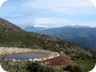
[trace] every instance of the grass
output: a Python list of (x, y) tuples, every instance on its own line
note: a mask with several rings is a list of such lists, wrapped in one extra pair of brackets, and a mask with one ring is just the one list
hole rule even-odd
[(76, 65), (80, 67), (82, 71), (82, 72), (86, 72), (90, 71), (94, 68), (96, 61), (96, 60), (88, 59), (80, 59), (76, 60)]

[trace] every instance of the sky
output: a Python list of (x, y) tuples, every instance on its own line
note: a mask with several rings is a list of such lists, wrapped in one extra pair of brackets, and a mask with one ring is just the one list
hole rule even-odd
[(73, 25), (78, 25), (76, 24), (86, 26), (96, 27), (96, 7), (88, 0), (7, 0), (2, 6), (0, 9), (0, 17), (5, 19), (23, 28), (27, 26), (31, 26), (35, 25), (40, 26), (40, 25), (42, 26), (49, 27), (53, 28), (51, 27), (59, 27)]

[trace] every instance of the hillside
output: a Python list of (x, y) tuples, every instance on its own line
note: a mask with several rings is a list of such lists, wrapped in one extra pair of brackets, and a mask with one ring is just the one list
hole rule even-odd
[(5, 31), (5, 32), (9, 31), (13, 31), (18, 32), (16, 31), (21, 31), (23, 30), (19, 27), (18, 27), (10, 22), (5, 20), (1, 18), (0, 19), (0, 31)]
[[(0, 29), (1, 27), (0, 34), (0, 46), (3, 47), (17, 47), (26, 48), (37, 49), (41, 49), (55, 51), (60, 53), (65, 54), (70, 57), (72, 57), (70, 58), (76, 62), (78, 61), (78, 59), (82, 61), (84, 59), (85, 61), (85, 59), (89, 60), (89, 58), (91, 62), (94, 63), (94, 61), (96, 58), (96, 53), (89, 49), (85, 48), (82, 47), (82, 46), (75, 44), (71, 42), (69, 42), (56, 38), (48, 37), (50, 36), (35, 33), (27, 32), (18, 27), (11, 23), (3, 19), (0, 19)], [(92, 68), (94, 64), (92, 64), (91, 67)], [(87, 60), (86, 63), (87, 65)]]
[(74, 27), (70, 26), (66, 26), (68, 27), (55, 28), (47, 29), (48, 30), (39, 31), (39, 33), (45, 34), (50, 36), (60, 38), (65, 40), (68, 41), (78, 44), (84, 47), (92, 49), (96, 51), (96, 43), (95, 45), (96, 41), (96, 35), (95, 31), (96, 33), (96, 28), (86, 27), (84, 27), (80, 26), (82, 27), (77, 26), (79, 27), (73, 26)]

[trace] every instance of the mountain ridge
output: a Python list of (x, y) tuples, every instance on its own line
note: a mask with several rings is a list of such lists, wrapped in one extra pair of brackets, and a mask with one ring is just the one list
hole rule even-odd
[(67, 27), (53, 28), (48, 29), (41, 31), (36, 32), (38, 33), (45, 34), (50, 36), (59, 38), (63, 39), (67, 41), (73, 42), (77, 44), (81, 45), (85, 47), (90, 48), (94, 50), (96, 50), (96, 43), (95, 45), (96, 41), (96, 33), (95, 35), (96, 28), (88, 27), (79, 27), (67, 26)]
[(8, 21), (1, 18), (0, 19), (0, 30), (5, 31), (21, 31), (24, 30), (19, 27)]
[(38, 27), (32, 26), (28, 26), (24, 28), (26, 31), (33, 32), (41, 31), (46, 29), (48, 28), (42, 27)]

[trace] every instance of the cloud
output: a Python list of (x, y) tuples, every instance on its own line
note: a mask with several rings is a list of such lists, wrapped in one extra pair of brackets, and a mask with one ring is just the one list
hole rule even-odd
[(92, 2), (92, 3), (96, 8), (96, 0), (90, 0), (88, 1)]
[(3, 6), (0, 10), (0, 16), (9, 20), (18, 25), (27, 26), (27, 25), (31, 26), (36, 24), (43, 25), (41, 24), (46, 25), (52, 27), (50, 26), (54, 26), (55, 27), (68, 25), (77, 24), (91, 25), (91, 24), (95, 26), (96, 22), (95, 15), (96, 17), (96, 9), (89, 0), (23, 0), (15, 1), (17, 0), (12, 0), (12, 3), (11, 0), (9, 0), (9, 1), (5, 3), (7, 4)]
[[(34, 12), (34, 9), (39, 11), (41, 8), (41, 11), (40, 12), (45, 10), (50, 11), (52, 11), (56, 13), (57, 12), (60, 14), (65, 15), (63, 14), (68, 15), (74, 15), (72, 16), (77, 15), (83, 15), (96, 14), (96, 9), (89, 0), (22, 0), (15, 2), (10, 2), (9, 0), (9, 4), (8, 4), (5, 6), (7, 10), (8, 8), (14, 15), (15, 11), (16, 13), (21, 12), (23, 15), (25, 11), (26, 13), (31, 12), (32, 12), (32, 9)], [(19, 7), (19, 11), (18, 9)]]
[(94, 27), (96, 25), (96, 21), (86, 21), (88, 20), (84, 21), (83, 21), (71, 19), (67, 18), (69, 19), (65, 18), (59, 18), (52, 17), (48, 18), (34, 18), (26, 19), (22, 21), (19, 23), (17, 24), (20, 24), (24, 26), (24, 25), (27, 26), (33, 26), (40, 27), (38, 26), (45, 27), (59, 27), (71, 25), (76, 25), (76, 24), (84, 26), (89, 26)]
[(17, 24), (25, 24), (29, 26), (36, 25), (44, 25), (50, 27), (55, 27), (62, 26), (70, 24), (72, 24), (72, 20), (71, 19), (61, 18), (50, 17), (46, 18), (29, 18), (24, 20)]
[(68, 14), (76, 12), (86, 12), (87, 14), (87, 11), (90, 11), (92, 7), (93, 7), (91, 2), (88, 0), (26, 0), (28, 1), (24, 0), (26, 1), (23, 3), (22, 2), (22, 7), (31, 8), (37, 8), (38, 10), (38, 8), (42, 9), (46, 9), (55, 11), (65, 13), (67, 14), (68, 12)]
[(33, 18), (32, 21), (36, 24), (47, 24), (45, 25), (49, 24), (47, 25), (52, 24), (64, 24), (70, 22), (68, 21), (72, 21), (71, 20), (63, 18), (59, 18), (52, 17), (48, 18)]
[(48, 26), (41, 24), (37, 24), (35, 25), (32, 26), (39, 28), (38, 27), (48, 28)]

